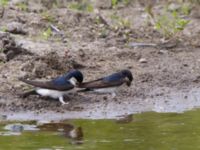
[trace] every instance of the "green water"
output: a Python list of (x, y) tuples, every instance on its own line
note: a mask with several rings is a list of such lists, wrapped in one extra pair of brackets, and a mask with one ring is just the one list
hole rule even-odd
[[(78, 149), (85, 150), (196, 150), (200, 149), (200, 110), (196, 110), (194, 111), (190, 111), (182, 114), (170, 113), (155, 113), (151, 112), (139, 114), (133, 116), (133, 121), (129, 123), (117, 123), (113, 120), (72, 120), (67, 122), (76, 126), (81, 126), (83, 130), (84, 136), (83, 144), (79, 145), (72, 144), (69, 139), (63, 136), (58, 132), (52, 131), (26, 131), (21, 134), (23, 135), (7, 136), (0, 136), (0, 150), (80, 150)], [(1, 131), (4, 131), (3, 128), (5, 125), (1, 124)]]

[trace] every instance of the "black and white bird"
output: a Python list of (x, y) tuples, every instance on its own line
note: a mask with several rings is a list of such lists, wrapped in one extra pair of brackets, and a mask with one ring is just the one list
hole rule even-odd
[(99, 93), (108, 93), (112, 94), (113, 99), (116, 95), (116, 91), (118, 87), (124, 84), (127, 84), (125, 85), (130, 86), (133, 79), (133, 77), (132, 73), (128, 70), (121, 70), (121, 71), (110, 75), (99, 79), (83, 83), (79, 84), (78, 88), (82, 88), (84, 89), (78, 91), (80, 92), (84, 92), (89, 91)]
[(72, 70), (61, 76), (49, 81), (33, 81), (20, 78), (19, 80), (26, 83), (27, 84), (29, 84), (35, 87), (35, 89), (30, 91), (23, 94), (23, 97), (26, 97), (32, 94), (38, 94), (42, 96), (49, 97), (56, 99), (60, 99), (58, 100), (63, 104), (67, 104), (64, 100), (64, 95), (65, 95), (72, 89), (83, 81), (83, 75), (80, 71), (76, 70)]

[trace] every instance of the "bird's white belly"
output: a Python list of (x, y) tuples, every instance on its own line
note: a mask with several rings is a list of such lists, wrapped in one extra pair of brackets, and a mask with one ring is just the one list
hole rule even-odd
[(42, 96), (48, 96), (52, 98), (56, 98), (54, 99), (61, 97), (67, 93), (67, 91), (61, 91), (46, 89), (38, 88), (37, 87), (36, 92)]
[(97, 92), (98, 93), (103, 93), (101, 94), (106, 93), (114, 93), (116, 90), (115, 86), (114, 88), (104, 88), (94, 89), (93, 91)]

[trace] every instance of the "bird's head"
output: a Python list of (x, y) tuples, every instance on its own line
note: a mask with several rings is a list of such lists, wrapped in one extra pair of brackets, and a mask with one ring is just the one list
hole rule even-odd
[(122, 74), (125, 78), (127, 86), (130, 86), (133, 79), (133, 77), (132, 73), (128, 70), (122, 70), (121, 72)]
[(71, 70), (66, 74), (66, 79), (70, 81), (73, 85), (76, 85), (82, 83), (83, 79), (83, 74), (78, 70), (73, 70), (75, 69)]

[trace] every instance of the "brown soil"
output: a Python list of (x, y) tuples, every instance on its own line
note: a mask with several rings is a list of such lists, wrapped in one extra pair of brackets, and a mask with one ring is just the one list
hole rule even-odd
[[(192, 9), (191, 15), (187, 16), (190, 22), (178, 37), (178, 42), (175, 38), (163, 44), (162, 41), (162, 35), (151, 26), (146, 23), (144, 7), (135, 2), (127, 6), (122, 5), (118, 8), (112, 9), (99, 9), (100, 14), (95, 12), (90, 13), (69, 9), (61, 5), (56, 7), (47, 6), (46, 4), (40, 4), (30, 1), (26, 11), (21, 9), (11, 1), (8, 6), (5, 7), (3, 16), (0, 20), (0, 29), (8, 28), (7, 32), (0, 31), (0, 73), (0, 112), (4, 114), (8, 115), (8, 119), (47, 119), (82, 118), (110, 118), (126, 114), (134, 113), (151, 110), (164, 112), (173, 111), (177, 112), (193, 108), (200, 105), (198, 96), (200, 77), (200, 40), (199, 36), (200, 30), (200, 22), (199, 18), (193, 15), (196, 9)], [(69, 95), (69, 105), (62, 106), (59, 101), (47, 99), (37, 96), (31, 96), (25, 99), (19, 97), (20, 93), (32, 88), (18, 80), (19, 77), (27, 77), (31, 79), (49, 79), (62, 74), (71, 68), (80, 69), (85, 75), (84, 80), (87, 81), (98, 78), (123, 69), (130, 69), (134, 76), (134, 80), (130, 88), (124, 87), (121, 88), (116, 98), (111, 99), (109, 95), (84, 94), (74, 93)], [(130, 27), (120, 26), (115, 23), (110, 16), (114, 14), (122, 17), (127, 17), (130, 21)], [(52, 25), (60, 29), (60, 32), (51, 32), (52, 35), (45, 40), (44, 32)], [(131, 47), (129, 43), (133, 42), (152, 43), (159, 46), (145, 46)], [(156, 14), (166, 5), (162, 3), (155, 4)]]

